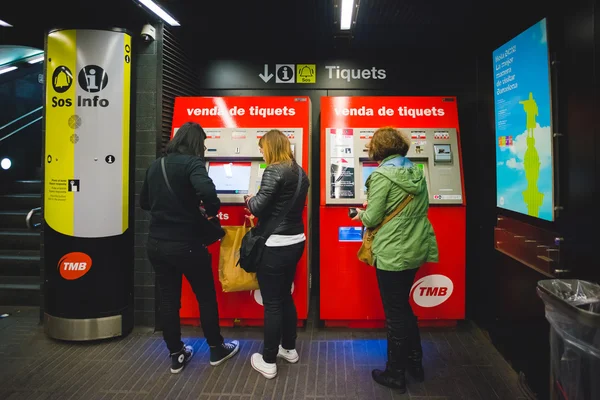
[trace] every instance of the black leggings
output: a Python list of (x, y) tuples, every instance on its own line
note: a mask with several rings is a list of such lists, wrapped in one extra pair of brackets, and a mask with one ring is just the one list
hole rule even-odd
[(148, 257), (155, 271), (160, 297), (160, 310), (163, 326), (163, 337), (170, 352), (175, 353), (182, 349), (180, 318), (182, 275), (187, 278), (196, 296), (199, 305), (201, 325), (209, 346), (217, 346), (224, 342), (220, 333), (218, 309), (210, 256), (206, 248), (202, 244), (195, 242), (182, 242), (157, 240), (150, 238), (147, 244)]
[(291, 293), (291, 289), (294, 279), (297, 265), (304, 251), (305, 241), (291, 246), (273, 247), (266, 247), (257, 271), (257, 276), (264, 306), (264, 343), (263, 360), (268, 363), (275, 363), (279, 345), (288, 350), (295, 349), (297, 334), (297, 312)]
[(388, 342), (388, 362), (398, 369), (402, 369), (406, 368), (407, 358), (410, 353), (415, 354), (422, 354), (421, 340), (416, 318), (409, 302), (410, 293), (415, 277), (417, 269), (401, 271), (388, 271), (377, 269), (377, 275), (380, 293), (383, 304), (386, 319)]

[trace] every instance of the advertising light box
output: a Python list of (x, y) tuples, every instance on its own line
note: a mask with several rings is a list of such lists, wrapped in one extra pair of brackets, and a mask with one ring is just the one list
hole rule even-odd
[(501, 208), (549, 221), (554, 221), (553, 154), (553, 141), (549, 57), (547, 38), (546, 20), (543, 19), (493, 52), (494, 96), (496, 148), (497, 206)]

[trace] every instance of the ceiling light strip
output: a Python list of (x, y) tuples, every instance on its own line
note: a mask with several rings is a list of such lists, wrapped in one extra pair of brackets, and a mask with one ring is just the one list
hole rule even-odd
[(155, 14), (165, 22), (171, 26), (180, 26), (180, 23), (176, 20), (170, 15), (162, 8), (153, 1), (151, 0), (139, 0), (139, 2)]
[(352, 14), (355, 7), (355, 0), (342, 0), (341, 9), (340, 26), (340, 30), (350, 30), (352, 23)]

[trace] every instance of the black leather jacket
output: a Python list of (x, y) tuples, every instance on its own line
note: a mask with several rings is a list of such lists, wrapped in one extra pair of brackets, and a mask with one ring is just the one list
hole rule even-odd
[[(285, 206), (293, 197), (297, 187), (298, 179), (298, 171), (299, 165), (295, 162), (292, 164), (272, 164), (265, 169), (261, 182), (260, 188), (258, 192), (254, 197), (250, 198), (247, 204), (251, 213), (259, 219), (257, 230), (260, 234), (268, 222), (279, 215)], [(287, 235), (294, 235), (304, 233), (304, 224), (302, 219), (302, 215), (305, 205), (308, 191), (310, 184), (306, 174), (302, 169), (302, 179), (300, 191), (297, 199), (281, 223), (272, 234)]]

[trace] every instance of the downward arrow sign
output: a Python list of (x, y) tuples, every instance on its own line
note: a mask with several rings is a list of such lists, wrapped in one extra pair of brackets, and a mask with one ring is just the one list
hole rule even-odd
[(265, 83), (269, 81), (274, 76), (273, 74), (269, 74), (268, 65), (269, 64), (264, 64), (264, 73), (259, 74), (259, 76)]

